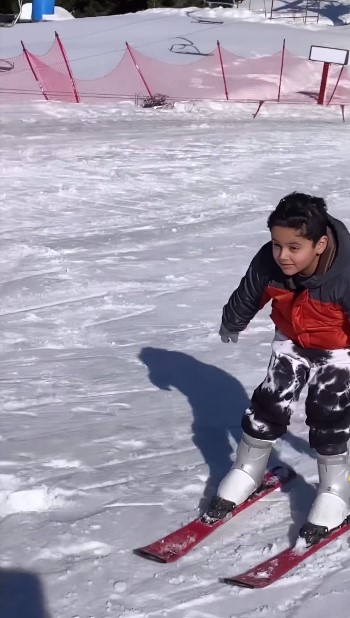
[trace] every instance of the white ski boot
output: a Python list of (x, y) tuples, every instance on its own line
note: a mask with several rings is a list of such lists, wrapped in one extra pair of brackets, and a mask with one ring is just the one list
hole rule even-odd
[(222, 519), (237, 506), (245, 501), (260, 485), (264, 476), (268, 461), (274, 441), (260, 440), (243, 433), (240, 443), (237, 450), (236, 460), (233, 467), (220, 484), (218, 490), (218, 495), (213, 498), (206, 512), (203, 517), (205, 521), (210, 520)]
[(311, 508), (307, 521), (300, 531), (300, 536), (306, 539), (307, 544), (313, 544), (318, 542), (332, 530), (338, 527), (347, 519), (349, 512), (350, 489), (349, 474), (349, 461), (348, 452), (336, 455), (323, 455), (317, 452), (317, 460), (319, 476), (319, 485), (316, 497)]

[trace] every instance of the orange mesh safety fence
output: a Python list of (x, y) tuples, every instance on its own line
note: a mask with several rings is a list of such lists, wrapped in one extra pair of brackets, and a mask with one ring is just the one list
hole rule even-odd
[(147, 95), (147, 92), (140, 76), (127, 50), (121, 60), (112, 72), (100, 78), (88, 80), (84, 79), (80, 79), (76, 80), (76, 86), (82, 102), (93, 103), (115, 100), (134, 100), (137, 95)]
[(44, 56), (37, 56), (26, 50), (26, 54), (28, 58), (28, 63), (32, 66), (33, 77), (39, 81), (44, 98), (52, 101), (71, 102), (75, 102), (75, 96), (72, 82), (67, 69), (66, 64), (56, 39), (49, 51)]
[[(317, 103), (323, 64), (298, 57), (284, 49), (273, 55), (256, 58), (246, 58), (235, 55), (218, 45), (206, 56), (194, 62), (185, 64), (169, 64), (146, 56), (129, 46), (117, 66), (107, 75), (94, 79), (75, 79), (71, 71), (63, 47), (56, 34), (55, 42), (46, 54), (38, 56), (25, 49), (20, 56), (0, 61), (0, 103), (47, 99), (52, 101), (96, 103), (151, 98), (160, 94), (170, 101), (224, 101), (278, 101), (282, 103)], [(329, 73), (325, 104), (350, 105), (350, 74), (348, 68), (331, 65)]]
[(44, 99), (39, 85), (35, 79), (23, 52), (21, 55), (5, 60), (0, 60), (0, 102), (12, 103), (22, 102), (26, 102), (30, 100)]

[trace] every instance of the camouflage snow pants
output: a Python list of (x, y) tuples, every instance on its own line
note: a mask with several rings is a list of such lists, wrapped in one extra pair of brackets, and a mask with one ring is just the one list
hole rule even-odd
[(309, 427), (309, 436), (310, 446), (322, 454), (337, 454), (345, 452), (350, 435), (350, 350), (346, 349), (326, 350), (301, 348), (281, 336), (281, 340), (277, 337), (272, 344), (272, 354), (265, 380), (254, 391), (250, 407), (243, 416), (242, 423), (243, 431), (256, 438), (272, 440), (282, 436), (287, 430), (291, 417), (304, 387), (309, 385), (305, 403), (306, 423)]

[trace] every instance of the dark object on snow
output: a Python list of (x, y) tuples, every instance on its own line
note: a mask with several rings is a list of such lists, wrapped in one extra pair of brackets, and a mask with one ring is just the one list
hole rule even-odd
[(168, 99), (167, 95), (161, 94), (154, 94), (156, 95), (142, 97), (141, 102), (142, 107), (146, 108), (161, 107), (167, 105), (168, 105), (168, 103), (167, 99)]

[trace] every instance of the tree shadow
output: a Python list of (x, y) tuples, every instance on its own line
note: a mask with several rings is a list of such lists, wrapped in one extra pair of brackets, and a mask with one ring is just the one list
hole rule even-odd
[[(200, 512), (205, 509), (211, 497), (216, 494), (219, 483), (232, 467), (233, 442), (238, 443), (242, 435), (241, 418), (250, 401), (242, 384), (234, 377), (218, 367), (204, 363), (185, 353), (163, 349), (148, 347), (141, 350), (139, 358), (148, 368), (150, 381), (161, 390), (170, 390), (174, 387), (185, 396), (190, 404), (193, 416), (192, 430), (194, 443), (199, 449), (208, 468), (208, 480), (199, 506)], [(302, 477), (298, 477), (298, 482), (288, 485), (285, 490), (289, 495), (294, 521), (289, 534), (295, 539), (296, 526), (303, 522), (311, 505), (312, 497), (309, 502), (310, 487)], [(311, 454), (309, 445), (305, 440), (288, 432), (284, 437), (298, 452)], [(281, 465), (278, 453), (273, 448), (269, 466)]]
[(39, 578), (36, 574), (18, 569), (9, 570), (0, 568), (0, 612), (1, 618), (50, 618), (49, 614), (46, 608), (44, 596), (41, 583)]
[(279, 6), (273, 8), (273, 15), (278, 15), (279, 13), (283, 13), (283, 18), (290, 14), (291, 15), (298, 11), (302, 13), (307, 9), (309, 13), (312, 12), (330, 20), (334, 26), (344, 26), (349, 25), (340, 18), (343, 17), (347, 14), (347, 6), (341, 2), (333, 1), (319, 3), (315, 0), (307, 3), (306, 0), (296, 0), (292, 1), (288, 0), (282, 0), (283, 3)]

